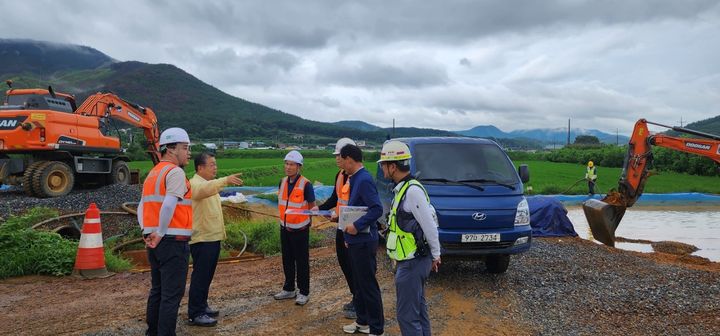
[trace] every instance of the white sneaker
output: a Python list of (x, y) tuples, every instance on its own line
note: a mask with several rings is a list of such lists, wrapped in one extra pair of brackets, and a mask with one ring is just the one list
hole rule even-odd
[(295, 302), (298, 306), (299, 305), (303, 306), (304, 305), (309, 301), (309, 297), (305, 295), (299, 294), (298, 294), (296, 299)]
[(278, 300), (291, 299), (296, 297), (296, 292), (294, 291), (287, 291), (283, 290), (273, 296), (275, 298), (274, 299)]
[(366, 334), (370, 334), (370, 330), (369, 325), (360, 325), (355, 322), (353, 322), (353, 323), (349, 325), (343, 326), (343, 330), (345, 333), (352, 334), (357, 332)]

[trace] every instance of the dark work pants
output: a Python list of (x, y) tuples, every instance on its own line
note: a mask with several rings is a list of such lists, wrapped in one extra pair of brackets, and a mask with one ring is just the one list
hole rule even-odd
[(381, 294), (379, 286), (376, 277), (377, 266), (376, 257), (378, 241), (370, 242), (350, 244), (348, 248), (352, 270), (355, 291), (354, 304), (357, 317), (356, 323), (362, 325), (369, 325), (371, 334), (384, 334), (384, 317)]
[(214, 275), (220, 254), (221, 241), (215, 241), (213, 242), (201, 242), (190, 244), (190, 250), (193, 261), (193, 270), (191, 276), (191, 282), (189, 290), (188, 313), (188, 317), (193, 319), (206, 313), (208, 306), (207, 300), (209, 293), (209, 289)]
[(595, 194), (594, 187), (595, 189), (595, 180), (588, 180), (588, 186), (589, 194)]
[(147, 303), (146, 320), (148, 326), (147, 335), (176, 335), (175, 331), (179, 306), (184, 293), (188, 269), (189, 247), (187, 241), (179, 241), (163, 238), (155, 249), (147, 249), (148, 258), (151, 268), (151, 287)]
[(290, 291), (295, 291), (295, 279), (297, 275), (297, 284), (300, 294), (305, 295), (309, 295), (309, 284), (310, 280), (309, 265), (309, 228), (302, 230), (290, 232), (281, 227), (280, 230), (283, 267), (285, 277), (285, 281), (283, 286), (283, 290)]
[(343, 273), (349, 289), (354, 298), (355, 292), (351, 265), (350, 264), (348, 249), (345, 245), (344, 233), (340, 230), (336, 230), (336, 251), (338, 262)]
[(399, 324), (402, 335), (420, 335), (427, 336), (431, 335), (430, 323), (427, 304), (424, 296), (426, 283), (432, 266), (432, 258), (428, 255), (404, 261), (398, 262), (395, 277), (395, 281), (397, 297), (396, 306), (398, 324)]

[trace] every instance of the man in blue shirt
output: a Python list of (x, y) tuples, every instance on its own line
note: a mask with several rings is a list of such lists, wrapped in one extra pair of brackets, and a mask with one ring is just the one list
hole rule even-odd
[(384, 316), (380, 289), (376, 278), (377, 264), (376, 257), (378, 242), (377, 222), (383, 211), (375, 184), (371, 175), (362, 165), (362, 151), (355, 145), (345, 145), (340, 152), (340, 160), (341, 166), (349, 175), (351, 193), (348, 206), (364, 206), (369, 207), (367, 213), (345, 228), (344, 237), (347, 244), (355, 291), (354, 304), (357, 318), (354, 323), (343, 327), (343, 332), (352, 333), (358, 332), (373, 335), (384, 335)]

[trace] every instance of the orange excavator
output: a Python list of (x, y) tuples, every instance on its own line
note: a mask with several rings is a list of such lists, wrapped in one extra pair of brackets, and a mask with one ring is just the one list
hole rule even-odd
[[(612, 190), (601, 200), (589, 199), (583, 203), (583, 210), (595, 239), (609, 246), (614, 246), (615, 238), (615, 232), (627, 208), (633, 206), (643, 192), (644, 187), (650, 174), (648, 169), (653, 163), (652, 146), (658, 146), (709, 157), (720, 165), (720, 136), (680, 127), (668, 126), (641, 119), (636, 122), (629, 144), (617, 190)], [(648, 129), (648, 124), (669, 128), (675, 131), (704, 138), (690, 138), (676, 137), (660, 134), (651, 134)]]
[(46, 89), (12, 89), (12, 81), (7, 81), (9, 88), (4, 104), (0, 106), (0, 183), (8, 185), (20, 185), (27, 195), (39, 197), (54, 197), (68, 194), (77, 182), (83, 184), (128, 184), (130, 180), (130, 171), (126, 162), (130, 160), (122, 150), (117, 121), (142, 129), (147, 140), (146, 149), (155, 165), (160, 157), (158, 142), (160, 134), (156, 116), (152, 109), (129, 102), (111, 93), (97, 93), (89, 96), (78, 108), (73, 95), (54, 92), (51, 86)]

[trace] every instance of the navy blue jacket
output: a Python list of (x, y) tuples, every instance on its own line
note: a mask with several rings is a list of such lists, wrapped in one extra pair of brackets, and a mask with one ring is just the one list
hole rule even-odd
[[(349, 244), (355, 244), (378, 240), (377, 224), (377, 220), (382, 216), (383, 210), (375, 184), (371, 175), (365, 168), (362, 168), (350, 177), (350, 187), (352, 191), (349, 198), (348, 206), (368, 206), (368, 212), (354, 223), (354, 225), (358, 231), (358, 235), (351, 235), (345, 232), (344, 235), (345, 241)], [(362, 233), (363, 230), (369, 226), (369, 233)]]

